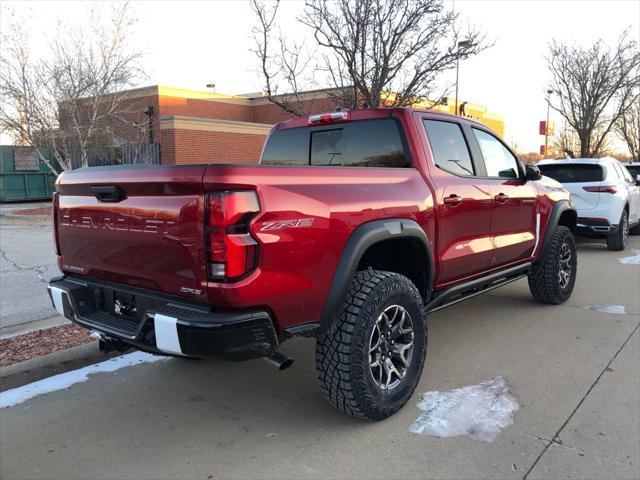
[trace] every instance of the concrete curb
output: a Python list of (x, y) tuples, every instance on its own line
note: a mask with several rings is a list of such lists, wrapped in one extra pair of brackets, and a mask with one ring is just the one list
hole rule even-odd
[(46, 318), (27, 322), (16, 325), (8, 325), (0, 328), (0, 340), (8, 339), (33, 332), (37, 330), (42, 330), (56, 327), (64, 325), (71, 324), (71, 321), (60, 315), (57, 314)]
[(99, 352), (97, 340), (84, 344), (54, 352), (27, 360), (4, 367), (0, 368), (0, 378), (4, 378), (40, 368), (50, 366), (58, 363), (62, 363), (89, 357), (96, 356)]
[(92, 342), (52, 353), (0, 368), (0, 392), (20, 386), (61, 373), (102, 361), (118, 355), (123, 355), (119, 352), (113, 352), (105, 354), (99, 350), (98, 341)]

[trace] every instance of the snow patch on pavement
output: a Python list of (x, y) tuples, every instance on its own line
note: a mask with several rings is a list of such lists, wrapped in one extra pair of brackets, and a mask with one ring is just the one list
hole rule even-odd
[(618, 258), (619, 262), (623, 264), (634, 265), (640, 265), (640, 250), (636, 249), (633, 249), (634, 255), (635, 256), (621, 257)]
[(585, 309), (610, 314), (615, 314), (622, 315), (626, 314), (625, 306), (620, 305), (597, 304), (599, 305), (593, 305), (584, 307)]
[(114, 372), (123, 368), (136, 365), (143, 363), (150, 363), (167, 360), (169, 357), (158, 356), (139, 351), (116, 357), (106, 361), (88, 366), (75, 370), (63, 373), (35, 382), (0, 393), (0, 408), (4, 408), (19, 404), (37, 396), (69, 388), (73, 385), (88, 380), (89, 376), (96, 373), (103, 373)]
[(441, 437), (450, 437), (467, 435), (474, 439), (490, 442), (494, 441), (502, 429), (513, 424), (513, 413), (519, 409), (519, 405), (517, 401), (510, 393), (508, 385), (503, 377), (499, 376), (493, 379), (471, 386), (467, 386), (443, 392), (435, 391), (425, 393), (417, 404), (422, 412), (420, 416), (408, 429), (412, 433)]

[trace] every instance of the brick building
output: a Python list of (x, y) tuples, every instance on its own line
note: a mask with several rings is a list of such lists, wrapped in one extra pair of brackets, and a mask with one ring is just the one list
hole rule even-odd
[[(258, 162), (265, 136), (272, 125), (290, 117), (287, 113), (258, 94), (234, 96), (210, 92), (160, 86), (152, 86), (127, 91), (122, 95), (120, 117), (125, 117), (126, 121), (114, 123), (110, 128), (113, 141), (108, 143), (156, 142), (161, 144), (162, 164)], [(336, 106), (323, 92), (306, 92), (305, 102), (310, 110), (317, 112), (331, 110)]]
[[(265, 136), (273, 124), (291, 117), (288, 113), (258, 94), (234, 96), (205, 91), (198, 91), (162, 86), (150, 86), (124, 92), (123, 99), (127, 121), (113, 129), (114, 142), (157, 142), (161, 144), (162, 164), (258, 162)], [(324, 91), (304, 92), (305, 107), (311, 114), (335, 110), (335, 104)], [(486, 112), (486, 108), (474, 104), (473, 115), (502, 135), (503, 122), (501, 117)], [(444, 102), (434, 108), (445, 111), (452, 111), (451, 102)]]

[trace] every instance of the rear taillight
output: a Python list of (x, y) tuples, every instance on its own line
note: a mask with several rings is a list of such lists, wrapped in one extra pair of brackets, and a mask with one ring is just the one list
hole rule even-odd
[(616, 194), (617, 190), (615, 186), (607, 185), (603, 185), (605, 186), (587, 186), (583, 187), (584, 190), (588, 192), (595, 193), (607, 193)]
[(249, 224), (251, 220), (260, 210), (257, 194), (253, 191), (225, 191), (208, 194), (208, 225), (206, 234), (208, 250), (208, 268), (209, 276), (212, 280), (221, 281), (235, 280), (244, 276), (256, 268), (257, 261), (258, 245), (251, 235), (249, 229)]
[(309, 126), (326, 124), (339, 123), (349, 121), (350, 117), (349, 111), (344, 111), (340, 112), (336, 112), (328, 113), (313, 115), (309, 116), (308, 123)]
[(58, 222), (59, 200), (59, 196), (58, 192), (54, 192), (52, 198), (52, 207), (53, 229), (53, 236), (55, 252), (56, 256), (60, 256), (60, 251), (58, 231)]

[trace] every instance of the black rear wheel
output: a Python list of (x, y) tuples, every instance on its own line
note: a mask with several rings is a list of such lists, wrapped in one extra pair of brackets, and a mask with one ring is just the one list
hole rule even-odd
[(616, 232), (608, 236), (606, 240), (608, 250), (618, 251), (625, 250), (629, 234), (628, 213), (624, 208)]
[(423, 368), (426, 350), (426, 324), (423, 317), (421, 298), (415, 285), (406, 277), (392, 272), (368, 270), (357, 273), (353, 279), (343, 306), (326, 333), (317, 338), (316, 351), (316, 369), (323, 393), (340, 410), (350, 415), (371, 420), (381, 420), (393, 414), (405, 405), (416, 388)]

